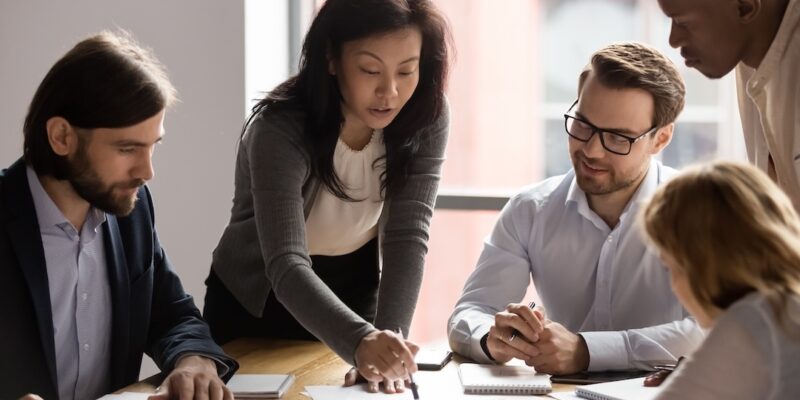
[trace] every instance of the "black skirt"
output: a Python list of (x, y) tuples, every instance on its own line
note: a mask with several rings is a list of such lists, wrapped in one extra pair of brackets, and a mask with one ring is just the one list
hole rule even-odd
[[(203, 314), (211, 329), (212, 336), (217, 343), (222, 344), (241, 337), (278, 338), (284, 339), (317, 340), (311, 333), (307, 331), (275, 297), (271, 290), (266, 300), (264, 311), (261, 318), (253, 316), (242, 306), (225, 286), (212, 269), (206, 281), (207, 289)], [(377, 251), (377, 239), (374, 239), (352, 253), (339, 256), (311, 256), (313, 270), (320, 278), (350, 309), (369, 322), (374, 322), (377, 304), (377, 297), (380, 275)]]

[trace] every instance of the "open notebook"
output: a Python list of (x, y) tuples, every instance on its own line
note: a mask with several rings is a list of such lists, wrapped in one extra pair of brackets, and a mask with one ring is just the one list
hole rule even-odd
[(235, 374), (227, 384), (228, 388), (232, 391), (236, 399), (276, 399), (282, 397), (291, 386), (295, 379), (293, 375), (271, 374)]
[(592, 400), (650, 400), (655, 398), (660, 393), (661, 387), (645, 387), (643, 384), (645, 378), (631, 379), (613, 382), (609, 382), (583, 386), (578, 386), (575, 392), (579, 397)]
[(516, 394), (533, 395), (549, 393), (552, 389), (548, 374), (537, 374), (531, 367), (523, 366), (500, 365), (459, 364), (459, 376), (465, 393), (470, 394)]

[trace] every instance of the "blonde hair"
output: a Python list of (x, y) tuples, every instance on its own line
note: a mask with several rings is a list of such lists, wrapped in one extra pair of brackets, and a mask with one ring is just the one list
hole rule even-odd
[(731, 162), (714, 162), (689, 169), (657, 190), (650, 202), (642, 211), (642, 219), (647, 235), (656, 247), (672, 256), (680, 270), (686, 274), (692, 293), (701, 306), (725, 309), (749, 293), (759, 292), (767, 298), (783, 328), (790, 333), (785, 317), (786, 303), (789, 296), (800, 295), (800, 220), (790, 200), (767, 175), (751, 165)]
[(578, 91), (580, 93), (590, 73), (594, 73), (600, 83), (607, 87), (617, 89), (641, 89), (646, 91), (652, 96), (654, 103), (653, 126), (662, 127), (674, 122), (684, 107), (685, 101), (685, 87), (683, 79), (674, 63), (655, 48), (641, 43), (633, 42), (623, 42), (609, 45), (599, 50), (593, 54), (590, 62), (580, 74), (579, 79)]

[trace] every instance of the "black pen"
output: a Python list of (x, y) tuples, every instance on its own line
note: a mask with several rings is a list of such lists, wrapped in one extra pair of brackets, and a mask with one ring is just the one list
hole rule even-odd
[[(513, 341), (517, 335), (518, 333), (519, 332), (515, 329), (514, 329), (509, 339), (509, 342)], [(534, 301), (531, 301), (529, 304), (529, 308), (532, 309), (534, 309), (536, 305)]]
[[(409, 373), (406, 367), (404, 361), (403, 363), (403, 367), (405, 368), (407, 373), (409, 377), (411, 392), (412, 390), (413, 398), (415, 400), (419, 400), (420, 398), (418, 392), (418, 388), (415, 382), (411, 373)], [(401, 339), (405, 339), (404, 338), (401, 327), (396, 330), (401, 337)]]

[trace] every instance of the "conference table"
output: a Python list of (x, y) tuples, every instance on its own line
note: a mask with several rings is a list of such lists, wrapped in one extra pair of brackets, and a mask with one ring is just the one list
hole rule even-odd
[[(309, 398), (301, 394), (307, 385), (341, 385), (345, 374), (351, 367), (321, 342), (245, 338), (235, 340), (223, 346), (225, 351), (240, 363), (239, 373), (262, 374), (293, 374), (296, 378), (295, 382), (283, 399), (288, 400), (309, 400)], [(119, 392), (153, 392), (158, 384), (159, 375), (157, 375), (127, 387)], [(453, 374), (458, 364), (467, 360), (456, 356), (440, 373), (445, 374)], [(553, 384), (553, 392), (570, 392), (574, 390), (575, 385)], [(408, 389), (406, 395), (398, 395), (398, 400), (411, 397)], [(421, 398), (424, 393), (424, 388), (420, 388)], [(518, 396), (523, 399), (531, 396)]]

